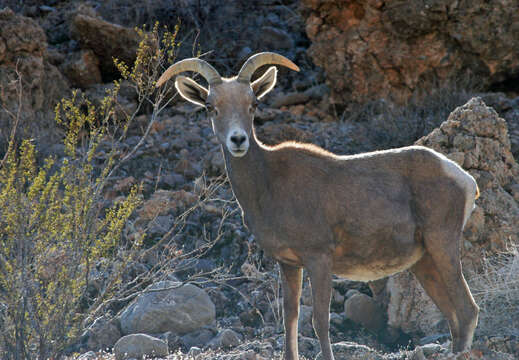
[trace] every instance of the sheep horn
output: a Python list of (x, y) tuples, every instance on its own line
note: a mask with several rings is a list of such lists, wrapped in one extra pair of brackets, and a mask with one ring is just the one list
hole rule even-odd
[(260, 66), (268, 64), (275, 64), (284, 66), (296, 71), (300, 71), (299, 67), (290, 60), (283, 56), (275, 53), (269, 52), (261, 52), (250, 57), (243, 65), (240, 70), (238, 74), (237, 81), (249, 83), (253, 74)]
[(170, 66), (160, 77), (157, 82), (156, 87), (160, 87), (164, 83), (173, 76), (179, 73), (187, 71), (191, 71), (196, 72), (202, 75), (207, 81), (209, 85), (220, 84), (222, 81), (221, 77), (215, 68), (205, 61), (201, 59), (197, 58), (189, 58), (178, 62)]

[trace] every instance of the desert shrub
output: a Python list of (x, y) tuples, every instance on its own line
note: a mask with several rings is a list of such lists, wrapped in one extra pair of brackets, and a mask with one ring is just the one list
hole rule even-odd
[[(123, 231), (134, 211), (141, 202), (138, 186), (134, 186), (126, 195), (113, 202), (104, 197), (107, 185), (122, 163), (130, 159), (141, 145), (158, 115), (167, 103), (164, 96), (171, 88), (155, 89), (155, 81), (166, 64), (173, 62), (178, 45), (175, 41), (176, 33), (161, 29), (157, 25), (150, 31), (139, 31), (142, 38), (134, 65), (115, 61), (124, 78), (135, 88), (140, 103), (132, 114), (124, 113), (118, 103), (119, 81), (115, 81), (98, 106), (76, 93), (69, 99), (64, 99), (56, 106), (56, 120), (64, 130), (64, 156), (51, 156), (41, 160), (30, 138), (16, 144), (14, 136), (0, 165), (0, 354), (2, 359), (58, 358), (78, 335), (82, 320), (103, 301), (117, 291), (125, 261), (132, 261), (128, 257), (110, 273), (105, 288), (94, 296), (89, 291), (92, 287), (91, 273), (96, 263), (113, 257), (122, 249), (135, 249), (142, 245), (142, 238), (123, 239)], [(150, 121), (139, 142), (127, 152), (122, 152), (119, 145), (126, 136), (135, 117), (145, 104), (151, 108)]]
[(519, 336), (519, 249), (517, 245), (511, 245), (508, 251), (484, 258), (483, 262), (482, 271), (476, 274), (471, 274), (469, 278), (469, 284), (476, 302), (480, 308), (479, 323), (475, 334), (487, 336), (496, 334)]

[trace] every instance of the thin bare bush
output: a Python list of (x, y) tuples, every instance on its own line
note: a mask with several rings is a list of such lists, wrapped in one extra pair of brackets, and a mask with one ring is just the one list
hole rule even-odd
[(469, 283), (476, 301), (480, 307), (479, 322), (476, 335), (488, 336), (490, 335), (519, 336), (519, 246), (516, 244), (510, 244), (506, 252), (501, 253), (483, 258), (482, 272), (470, 274)]

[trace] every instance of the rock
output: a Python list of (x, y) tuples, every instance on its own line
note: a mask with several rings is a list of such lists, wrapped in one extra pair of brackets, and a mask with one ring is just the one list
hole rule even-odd
[(498, 84), (513, 79), (519, 68), (519, 2), (503, 3), (496, 0), (490, 1), (481, 0), (457, 2), (442, 0), (430, 2), (406, 0), (379, 1), (375, 0), (346, 1), (342, 0), (303, 0), (302, 4), (307, 8), (302, 13), (306, 20), (306, 32), (312, 43), (308, 51), (315, 64), (324, 68), (334, 101), (344, 103), (354, 101), (363, 102), (383, 97), (403, 103), (419, 88), (429, 89), (439, 83), (458, 82), (460, 77), (472, 77), (478, 80), (478, 85)]
[(141, 220), (151, 220), (160, 215), (167, 215), (180, 209), (184, 209), (194, 205), (198, 198), (195, 194), (182, 190), (175, 191), (165, 190), (158, 190), (153, 193), (150, 199), (146, 200), (142, 206), (138, 211)]
[(332, 310), (341, 312), (344, 308), (344, 301), (345, 299), (343, 295), (336, 289), (332, 289), (332, 293), (331, 302), (330, 306)]
[(298, 339), (298, 345), (300, 354), (302, 354), (309, 358), (315, 358), (315, 356), (319, 353), (320, 349), (320, 345), (318, 340), (314, 338), (304, 336), (300, 335)]
[(181, 285), (172, 281), (161, 281), (147, 287), (147, 290), (158, 290), (162, 288), (172, 288), (167, 290), (146, 292), (138, 296), (120, 315), (121, 330), (123, 334), (144, 333), (163, 333), (168, 331), (176, 335), (183, 335), (196, 330), (205, 325), (211, 324), (215, 319), (215, 306), (205, 291), (192, 284)]
[(122, 360), (134, 358), (141, 359), (144, 357), (148, 358), (163, 357), (168, 355), (168, 346), (164, 341), (145, 334), (131, 334), (123, 337), (115, 344), (114, 349), (115, 360)]
[(261, 29), (261, 33), (263, 37), (264, 42), (263, 46), (273, 49), (273, 51), (287, 49), (292, 49), (294, 46), (294, 42), (292, 38), (285, 30), (278, 28), (270, 26), (263, 26)]
[(500, 117), (504, 118), (507, 122), (512, 154), (514, 155), (515, 159), (519, 161), (519, 97), (511, 99), (503, 93), (487, 93), (481, 94), (481, 97), (488, 106), (492, 107), (499, 113)]
[[(0, 105), (14, 114), (21, 108), (17, 134), (23, 135), (27, 138), (34, 138), (43, 152), (52, 145), (60, 141), (60, 135), (56, 128), (54, 109), (58, 101), (68, 93), (69, 88), (66, 80), (54, 65), (49, 62), (46, 57), (47, 39), (44, 31), (35, 20), (16, 14), (8, 8), (0, 9), (0, 82), (2, 90), (0, 96)], [(4, 130), (0, 134), (0, 148), (5, 150), (13, 120), (3, 109), (0, 113), (0, 128)], [(18, 73), (21, 78), (21, 89), (18, 85)], [(18, 91), (22, 90), (21, 100), (19, 102)]]
[(162, 215), (156, 217), (150, 221), (149, 226), (147, 230), (147, 234), (151, 237), (157, 237), (162, 236), (171, 230), (175, 222), (174, 216), (170, 215)]
[(230, 329), (224, 329), (209, 343), (209, 347), (214, 349), (223, 348), (229, 348), (237, 346), (242, 342), (242, 336)]
[(190, 349), (194, 347), (205, 347), (214, 337), (216, 332), (211, 329), (203, 328), (192, 332), (191, 332), (181, 337), (181, 342), (186, 349)]
[(99, 18), (84, 14), (79, 13), (72, 19), (71, 29), (72, 37), (78, 41), (83, 50), (91, 49), (99, 59), (101, 72), (110, 78), (118, 75), (118, 72), (113, 63), (113, 57), (132, 65), (136, 57), (136, 51), (141, 40), (140, 36), (135, 30), (105, 21)]
[(87, 349), (96, 351), (109, 349), (112, 348), (117, 341), (121, 336), (118, 325), (116, 320), (111, 318), (107, 315), (103, 315), (95, 320), (92, 324), (88, 327), (83, 335), (87, 337), (87, 341), (86, 345)]
[(347, 290), (347, 291), (345, 295), (345, 299), (348, 299), (358, 294), (361, 294), (358, 290), (354, 289), (351, 289)]
[[(332, 344), (332, 350), (336, 360), (363, 360), (367, 359), (372, 360), (384, 360), (384, 357), (374, 350), (365, 345), (361, 345), (351, 342), (341, 342)], [(317, 355), (316, 360), (323, 360), (322, 354), (321, 352)]]
[(474, 249), (464, 249), (462, 256), (464, 265), (476, 268), (480, 265), (482, 250), (493, 252), (506, 249), (505, 239), (515, 244), (519, 242), (519, 204), (507, 190), (519, 182), (519, 166), (512, 155), (508, 135), (506, 122), (491, 108), (486, 106), (480, 98), (473, 98), (466, 104), (454, 110), (446, 122), (442, 123), (440, 127), (427, 136), (417, 141), (417, 144), (430, 147), (448, 156), (460, 152), (464, 154), (462, 166), (471, 173), (477, 181), (481, 194), (480, 198), (476, 202), (476, 207), (464, 230), (464, 238), (474, 245)]
[(167, 343), (168, 345), (169, 352), (175, 352), (181, 348), (183, 343), (181, 337), (175, 335), (170, 332), (167, 332), (162, 334), (159, 338)]
[(338, 328), (342, 327), (345, 319), (342, 315), (335, 312), (330, 312), (329, 320), (330, 322), (330, 326), (333, 328)]
[(344, 303), (344, 311), (347, 318), (376, 334), (380, 332), (384, 328), (385, 324), (384, 314), (379, 304), (374, 299), (367, 295), (359, 293), (348, 298)]
[(191, 347), (188, 353), (188, 357), (194, 359), (195, 359), (202, 353), (202, 349), (198, 347)]
[(67, 61), (63, 64), (62, 68), (65, 75), (73, 86), (81, 88), (85, 88), (94, 84), (102, 82), (101, 72), (99, 68), (99, 60), (92, 50), (83, 50), (77, 53), (74, 53), (68, 57)]
[(222, 174), (225, 172), (225, 161), (222, 153), (219, 148), (215, 148), (207, 154), (204, 163), (204, 168), (208, 174), (212, 176)]
[(93, 351), (89, 351), (87, 352), (82, 354), (75, 360), (95, 360), (98, 358), (97, 354)]
[[(464, 232), (465, 246), (462, 247), (462, 260), (464, 272), (478, 272), (484, 258), (492, 254), (506, 250), (507, 242), (519, 244), (519, 205), (512, 195), (505, 190), (511, 185), (519, 183), (519, 166), (515, 161), (511, 153), (506, 124), (492, 108), (487, 107), (480, 98), (473, 98), (466, 104), (454, 110), (442, 125), (415, 143), (430, 147), (448, 156), (461, 153), (463, 157), (455, 156), (477, 181), (481, 194), (476, 203), (476, 207), (466, 225)], [(426, 294), (416, 279), (407, 271), (389, 278), (386, 289), (389, 295), (387, 313), (389, 325), (400, 329), (407, 333), (420, 336), (431, 333), (446, 332), (448, 328), (444, 317)]]
[(283, 106), (287, 106), (305, 103), (310, 99), (309, 95), (308, 95), (304, 92), (292, 92), (294, 93), (289, 93), (278, 97), (274, 100), (271, 106), (274, 108), (280, 108)]
[(432, 301), (415, 278), (408, 270), (388, 278), (386, 289), (389, 294), (389, 302), (387, 308), (388, 326), (392, 328), (399, 329), (408, 334), (413, 334), (420, 337), (427, 334), (442, 332), (448, 331), (448, 326), (444, 316)]
[(446, 349), (439, 344), (435, 344), (431, 343), (429, 344), (427, 344), (420, 346), (424, 355), (424, 356), (428, 357), (434, 354), (444, 352)]

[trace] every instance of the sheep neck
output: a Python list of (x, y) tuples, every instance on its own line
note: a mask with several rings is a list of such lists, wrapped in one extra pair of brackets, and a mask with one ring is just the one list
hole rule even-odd
[(269, 188), (270, 184), (268, 177), (268, 151), (264, 149), (258, 140), (253, 130), (250, 139), (250, 145), (247, 154), (240, 158), (233, 157), (226, 148), (225, 146), (222, 147), (226, 166), (227, 173), (231, 183), (233, 191), (245, 215), (245, 221), (248, 226), (251, 225), (247, 215), (250, 213), (256, 213), (261, 211), (268, 204), (270, 196)]

